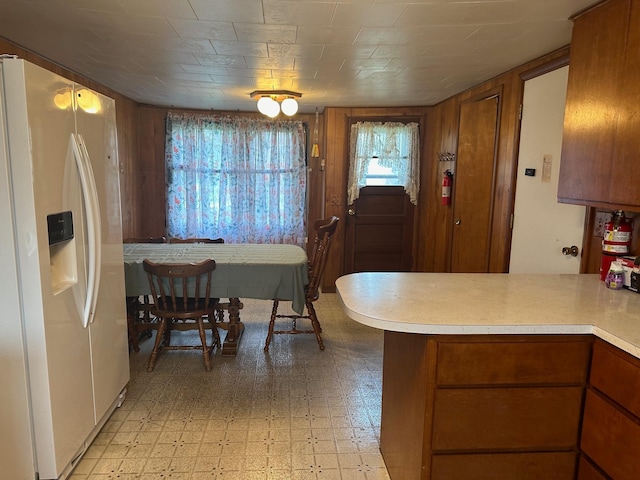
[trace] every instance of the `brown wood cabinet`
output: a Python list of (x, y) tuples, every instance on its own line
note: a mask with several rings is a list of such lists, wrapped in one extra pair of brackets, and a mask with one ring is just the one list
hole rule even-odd
[(640, 209), (640, 191), (635, 180), (640, 172), (640, 164), (637, 157), (640, 150), (640, 117), (636, 114), (640, 101), (640, 90), (637, 86), (640, 79), (640, 0), (610, 0), (587, 11), (574, 19), (569, 71), (558, 198), (562, 202), (597, 206), (608, 208)]
[(575, 479), (578, 456), (578, 444), (583, 395), (586, 387), (592, 340), (590, 336), (513, 336), (505, 335), (433, 336), (385, 331), (381, 439), (381, 450), (391, 478), (395, 480), (435, 480), (515, 478), (522, 479)]
[(581, 456), (578, 467), (578, 480), (608, 480), (606, 476), (602, 473), (585, 457)]
[(580, 448), (587, 459), (579, 470), (579, 480), (589, 480), (593, 478), (610, 478), (614, 480), (628, 480), (640, 478), (640, 360), (598, 339), (594, 344), (592, 364), (585, 404)]

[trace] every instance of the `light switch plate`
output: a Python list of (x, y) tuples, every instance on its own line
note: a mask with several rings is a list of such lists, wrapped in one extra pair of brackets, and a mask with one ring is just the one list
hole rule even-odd
[(543, 158), (543, 164), (541, 182), (544, 183), (551, 183), (552, 162), (553, 156), (550, 154), (545, 154)]
[(603, 238), (604, 236), (605, 225), (609, 220), (611, 216), (610, 212), (597, 211), (595, 215), (594, 229), (593, 234), (596, 238), (597, 237)]

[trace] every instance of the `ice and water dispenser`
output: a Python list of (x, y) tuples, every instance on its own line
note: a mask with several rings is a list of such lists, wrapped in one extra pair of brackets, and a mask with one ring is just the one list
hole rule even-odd
[(48, 234), (50, 255), (51, 276), (52, 288), (54, 294), (59, 293), (78, 283), (78, 266), (76, 254), (76, 249), (73, 224), (73, 215), (71, 211), (65, 211), (58, 213), (47, 215)]

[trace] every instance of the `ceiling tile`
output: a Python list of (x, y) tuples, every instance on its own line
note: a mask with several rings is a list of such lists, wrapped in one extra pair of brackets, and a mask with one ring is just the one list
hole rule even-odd
[(568, 44), (572, 35), (570, 17), (598, 0), (256, 0), (0, 0), (0, 36), (142, 103), (193, 108), (255, 109), (255, 102), (247, 97), (252, 89), (285, 88), (303, 92), (300, 111), (306, 113), (325, 106), (430, 105), (532, 59)]

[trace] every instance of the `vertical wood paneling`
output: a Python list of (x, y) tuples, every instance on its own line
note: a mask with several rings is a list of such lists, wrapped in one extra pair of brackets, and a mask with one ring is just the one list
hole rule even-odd
[(342, 219), (334, 236), (331, 253), (328, 258), (322, 283), (322, 291), (335, 291), (334, 282), (341, 275), (344, 262), (344, 217), (346, 213), (346, 194), (348, 155), (348, 119), (351, 109), (337, 108), (325, 108), (325, 130), (327, 134), (327, 145), (325, 199), (325, 216), (334, 215)]
[(448, 271), (450, 252), (451, 209), (440, 205), (440, 184), (443, 172), (447, 168), (455, 169), (455, 163), (437, 162), (437, 151), (456, 152), (457, 147), (459, 104), (488, 90), (502, 88), (501, 105), (496, 165), (496, 178), (493, 205), (494, 212), (491, 228), (491, 239), (489, 265), (489, 272), (506, 272), (508, 268), (511, 237), (510, 219), (513, 208), (520, 122), (519, 109), (522, 99), (524, 83), (520, 77), (521, 73), (566, 55), (568, 51), (567, 47), (518, 67), (484, 83), (437, 104), (433, 109), (434, 118), (429, 124), (428, 138), (432, 140), (430, 159), (431, 165), (423, 165), (434, 174), (428, 183), (434, 191), (428, 196), (429, 202), (427, 206), (427, 224), (419, 230), (419, 235), (425, 235), (426, 239), (423, 243), (427, 251), (423, 253), (424, 263), (418, 267), (423, 270), (439, 272)]
[(457, 98), (453, 98), (439, 104), (433, 108), (427, 122), (427, 144), (425, 148), (428, 153), (423, 160), (422, 171), (429, 172), (429, 177), (426, 184), (426, 204), (420, 207), (426, 210), (426, 222), (420, 225), (418, 234), (426, 239), (424, 243), (426, 250), (423, 254), (424, 262), (416, 267), (418, 271), (441, 272), (448, 272), (451, 247), (452, 206), (441, 205), (441, 184), (444, 172), (448, 169), (455, 173), (455, 161), (439, 161), (439, 153), (457, 153), (458, 137), (459, 103)]
[(136, 213), (138, 202), (135, 196), (136, 189), (135, 184), (137, 176), (137, 143), (138, 139), (137, 130), (137, 118), (138, 108), (136, 103), (131, 101), (116, 102), (116, 119), (118, 131), (118, 145), (120, 172), (120, 183), (123, 238), (131, 237), (135, 235), (137, 217)]
[(318, 126), (319, 150), (319, 157), (315, 158), (311, 156), (311, 149), (314, 142), (314, 138), (313, 133), (315, 121), (315, 115), (308, 119), (309, 142), (308, 147), (308, 165), (309, 171), (307, 196), (308, 194), (308, 223), (310, 228), (316, 220), (324, 217), (323, 204), (324, 200), (323, 193), (324, 193), (323, 180), (324, 173), (321, 169), (322, 160), (326, 158), (326, 146), (323, 141), (325, 137), (324, 132), (324, 119), (322, 115), (319, 115)]

